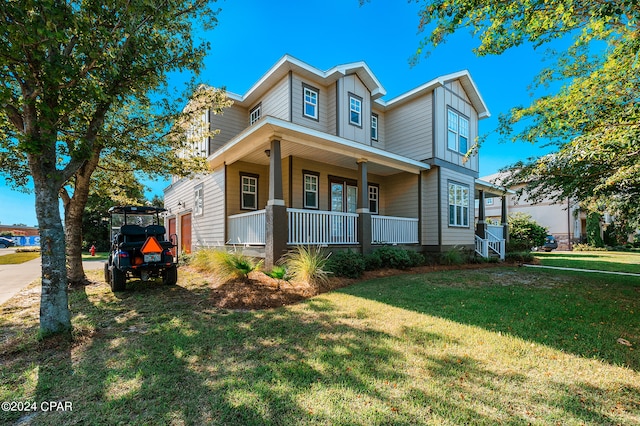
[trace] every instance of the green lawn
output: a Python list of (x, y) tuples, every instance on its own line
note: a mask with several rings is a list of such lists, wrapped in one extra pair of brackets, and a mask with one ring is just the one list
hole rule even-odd
[(40, 257), (40, 251), (36, 252), (19, 252), (6, 254), (0, 256), (0, 265), (20, 264)]
[(94, 257), (90, 255), (92, 254), (88, 253), (83, 253), (81, 258), (85, 261), (94, 261), (92, 260), (99, 261), (104, 261), (108, 259), (109, 253), (110, 252), (96, 252)]
[(541, 265), (565, 267), (583, 269), (637, 273), (640, 274), (640, 253), (633, 252), (613, 252), (605, 251), (583, 252), (563, 252), (540, 253), (535, 253), (535, 257), (539, 259)]
[[(31, 424), (218, 424), (230, 425), (345, 424), (353, 425), (412, 424), (448, 425), (475, 424), (593, 425), (612, 424), (635, 425), (640, 424), (640, 280), (636, 278), (505, 267), (397, 276), (363, 282), (294, 306), (272, 310), (243, 312), (214, 309), (207, 303), (211, 290), (200, 276), (182, 272), (178, 287), (143, 286), (115, 296), (103, 282), (70, 293), (75, 341), (36, 342), (37, 293), (17, 305), (3, 305), (0, 314), (0, 401), (72, 401), (73, 413), (40, 413), (30, 419)], [(0, 423), (15, 422), (21, 414), (0, 411)], [(100, 272), (89, 272), (95, 280)], [(633, 346), (618, 343), (619, 338)]]

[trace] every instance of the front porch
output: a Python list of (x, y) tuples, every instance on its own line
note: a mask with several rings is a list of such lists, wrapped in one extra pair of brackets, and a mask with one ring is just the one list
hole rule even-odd
[[(358, 227), (361, 220), (359, 213), (352, 213), (286, 208), (288, 229), (286, 245), (290, 246), (301, 245), (338, 246), (361, 246), (359, 235), (370, 235), (370, 241), (364, 242), (371, 245), (382, 244), (419, 244), (419, 218), (412, 218), (376, 215), (370, 215), (370, 233), (358, 233)], [(228, 234), (228, 243), (244, 245), (266, 245), (266, 209), (252, 212), (232, 215), (227, 218)]]

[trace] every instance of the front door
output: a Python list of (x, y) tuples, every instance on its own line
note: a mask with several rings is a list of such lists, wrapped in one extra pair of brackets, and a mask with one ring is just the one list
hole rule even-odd
[(180, 231), (180, 247), (183, 253), (190, 254), (192, 249), (192, 240), (191, 213), (181, 216), (180, 223), (181, 224)]
[[(357, 187), (355, 181), (337, 178), (330, 178), (330, 199), (332, 212), (349, 213), (356, 213), (357, 205)], [(340, 243), (356, 241), (356, 234), (355, 222), (353, 218), (340, 215), (335, 215), (330, 217), (330, 226), (332, 238), (335, 243)]]

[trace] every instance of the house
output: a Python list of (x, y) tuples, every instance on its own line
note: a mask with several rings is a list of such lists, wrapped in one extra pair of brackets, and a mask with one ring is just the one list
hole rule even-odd
[[(548, 233), (556, 238), (560, 250), (570, 250), (572, 244), (583, 241), (584, 237), (583, 233), (586, 228), (586, 213), (580, 209), (579, 203), (574, 200), (569, 200), (559, 203), (547, 198), (536, 202), (529, 199), (527, 193), (517, 194), (525, 185), (517, 185), (510, 188), (508, 196), (504, 198), (486, 198), (484, 205), (486, 223), (492, 223), (500, 220), (504, 205), (511, 214), (520, 212), (531, 216), (534, 221), (547, 229)], [(499, 184), (507, 177), (506, 173), (502, 172), (480, 178), (484, 181)], [(476, 209), (476, 217), (479, 210), (479, 205)]]
[(256, 248), (269, 268), (288, 248), (298, 245), (320, 245), (338, 249), (348, 247), (368, 252), (380, 244), (402, 245), (419, 250), (440, 252), (455, 247), (476, 247), (473, 213), (474, 198), (479, 193), (497, 191), (494, 185), (477, 182), (479, 156), (464, 157), (478, 133), (478, 122), (490, 114), (468, 70), (439, 77), (385, 102), (385, 89), (364, 62), (348, 63), (323, 71), (287, 55), (282, 58), (243, 95), (226, 94), (234, 103), (219, 115), (205, 114), (202, 118), (211, 129), (219, 129), (219, 134), (194, 143), (194, 149), (207, 157), (211, 173), (192, 178), (175, 179), (165, 190), (166, 224), (170, 234), (177, 234), (179, 250), (188, 252), (199, 247), (235, 244)]

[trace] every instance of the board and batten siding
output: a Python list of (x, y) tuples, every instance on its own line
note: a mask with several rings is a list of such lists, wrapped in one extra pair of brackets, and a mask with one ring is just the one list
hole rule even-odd
[[(442, 219), (442, 239), (441, 244), (444, 246), (454, 246), (475, 245), (474, 212), (474, 197), (475, 179), (471, 176), (453, 171), (453, 170), (445, 168), (440, 168), (440, 216)], [(468, 227), (461, 227), (449, 226), (449, 218), (448, 187), (450, 182), (467, 186), (469, 188)]]
[(455, 152), (447, 148), (447, 115), (448, 107), (470, 119), (469, 120), (469, 149), (474, 144), (478, 135), (478, 118), (477, 113), (473, 107), (462, 86), (458, 81), (447, 82), (444, 87), (439, 87), (435, 89), (435, 107), (436, 151), (433, 156), (453, 164), (477, 172), (479, 167), (477, 155), (473, 155), (469, 159), (465, 159), (465, 153), (461, 153)]
[(433, 157), (432, 124), (432, 119), (433, 97), (432, 93), (427, 93), (419, 98), (386, 112), (384, 119), (385, 148), (389, 151), (410, 158), (417, 160), (424, 160)]
[[(225, 171), (224, 167), (220, 167), (205, 175), (199, 175), (192, 179), (181, 179), (166, 189), (164, 194), (165, 208), (170, 210), (167, 219), (173, 217), (177, 218), (176, 223), (178, 227), (177, 232), (180, 236), (182, 231), (180, 227), (180, 217), (186, 214), (191, 214), (192, 220), (192, 233), (191, 237), (193, 249), (223, 245), (225, 237), (225, 216), (224, 205)], [(200, 184), (203, 188), (203, 215), (194, 215), (195, 190)], [(177, 206), (181, 202), (185, 207)]]
[[(329, 111), (335, 108), (335, 95), (331, 96), (328, 88), (317, 83), (303, 78), (297, 74), (293, 74), (291, 84), (292, 94), (291, 98), (292, 106), (292, 122), (309, 128), (331, 134), (331, 130), (335, 128), (335, 125), (330, 125), (329, 119), (336, 114)], [(318, 91), (318, 120), (304, 116), (303, 111), (303, 83)], [(334, 99), (333, 103), (330, 103), (330, 98)], [(285, 120), (290, 120), (288, 115)]]
[[(355, 74), (345, 76), (340, 79), (338, 88), (339, 97), (338, 102), (339, 116), (338, 118), (339, 136), (350, 140), (369, 145), (371, 145), (370, 133), (371, 99), (371, 93), (359, 78)], [(355, 95), (362, 99), (361, 127), (350, 124), (349, 119), (349, 95), (350, 93)]]
[(261, 100), (262, 116), (263, 117), (271, 116), (280, 119), (288, 121), (290, 117), (289, 110), (290, 106), (289, 81), (289, 77), (287, 76), (279, 81), (265, 93)]
[(210, 119), (210, 129), (214, 130), (218, 129), (220, 132), (210, 139), (209, 154), (210, 155), (236, 136), (249, 125), (248, 110), (235, 104), (223, 110), (222, 114), (211, 114)]

